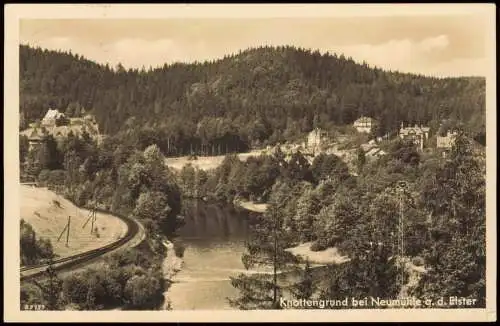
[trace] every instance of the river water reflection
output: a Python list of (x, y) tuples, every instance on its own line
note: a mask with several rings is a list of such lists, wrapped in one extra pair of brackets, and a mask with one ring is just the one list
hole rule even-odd
[(174, 282), (169, 289), (167, 295), (174, 310), (195, 309), (231, 309), (226, 297), (235, 297), (238, 293), (236, 289), (231, 286), (229, 277), (237, 275), (244, 270), (241, 258), (248, 233), (248, 226), (252, 216), (256, 214), (232, 207), (198, 201), (184, 202), (184, 210), (185, 224), (178, 232), (179, 238), (186, 247), (184, 254), (184, 264), (182, 270), (175, 275)]

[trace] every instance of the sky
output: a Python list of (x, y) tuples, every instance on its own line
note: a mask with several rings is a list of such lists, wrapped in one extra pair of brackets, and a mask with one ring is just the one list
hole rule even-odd
[(120, 62), (125, 68), (158, 67), (167, 63), (212, 60), (252, 47), (263, 45), (290, 45), (349, 56), (359, 62), (366, 61), (369, 65), (391, 70), (443, 77), (456, 76), (486, 76), (487, 72), (487, 26), (482, 15), (456, 15), (400, 16), (299, 18), (225, 19), (195, 18), (143, 19), (21, 19), (20, 24), (20, 43), (55, 50), (69, 50), (99, 63), (108, 63), (114, 67)]

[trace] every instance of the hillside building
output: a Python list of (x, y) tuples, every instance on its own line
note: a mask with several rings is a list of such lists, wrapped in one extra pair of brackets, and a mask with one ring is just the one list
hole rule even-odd
[(454, 130), (453, 132), (448, 131), (446, 135), (447, 136), (439, 136), (439, 134), (436, 138), (436, 146), (437, 150), (441, 152), (443, 157), (446, 157), (449, 152), (454, 144), (457, 134)]
[(378, 158), (387, 154), (386, 152), (381, 149), (377, 147), (374, 147), (367, 151), (365, 154), (368, 158)]
[(362, 116), (354, 122), (353, 127), (359, 132), (370, 133), (375, 125), (376, 121), (373, 118)]
[(381, 149), (378, 145), (379, 144), (369, 142), (361, 145), (361, 149), (365, 152), (366, 157), (370, 159), (375, 159), (383, 156), (387, 154), (386, 152)]
[(429, 132), (430, 128), (421, 126), (414, 125), (413, 127), (404, 127), (403, 123), (401, 123), (401, 127), (399, 133), (400, 138), (406, 140), (410, 140), (421, 150), (423, 150), (425, 142), (426, 142), (429, 136)]
[(42, 143), (43, 138), (44, 134), (39, 129), (35, 129), (29, 134), (28, 138), (29, 146), (29, 150), (31, 150), (40, 146)]
[(448, 131), (446, 136), (437, 136), (437, 140), (436, 147), (442, 149), (451, 149), (451, 148), (453, 145), (454, 144), (457, 133)]
[(41, 122), (42, 125), (49, 126), (54, 126), (57, 119), (66, 115), (60, 112), (56, 109), (53, 109), (49, 108), (47, 112)]
[(318, 128), (316, 128), (308, 134), (306, 141), (304, 145), (304, 146), (307, 151), (308, 152), (313, 154), (317, 153), (321, 151), (321, 146), (325, 140), (327, 135), (326, 136), (326, 132)]

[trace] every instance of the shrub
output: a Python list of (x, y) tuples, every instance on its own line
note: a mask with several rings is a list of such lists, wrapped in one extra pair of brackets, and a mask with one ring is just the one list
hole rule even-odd
[(184, 244), (183, 243), (179, 241), (175, 241), (174, 243), (173, 241), (174, 248), (174, 252), (177, 257), (182, 258), (183, 258), (185, 250), (186, 249)]
[(129, 279), (125, 287), (124, 293), (128, 303), (131, 307), (138, 308), (153, 308), (157, 306), (163, 297), (163, 290), (161, 284), (159, 280), (153, 277), (145, 275), (140, 276), (134, 276)]
[(323, 251), (327, 249), (328, 248), (328, 244), (326, 240), (322, 239), (319, 239), (312, 243), (311, 247), (310, 245), (310, 250), (313, 251)]
[(138, 250), (138, 249), (132, 248), (122, 252), (115, 253), (108, 258), (107, 259), (108, 264), (113, 268), (135, 265), (139, 267), (147, 269), (151, 266), (151, 260)]
[(417, 256), (412, 258), (412, 264), (416, 266), (423, 266), (424, 264), (425, 263), (423, 258), (419, 256)]
[(69, 303), (73, 303), (82, 306), (87, 302), (87, 295), (89, 291), (88, 281), (82, 273), (75, 273), (77, 274), (72, 274), (65, 278), (63, 282), (63, 293), (65, 298)]
[(26, 222), (22, 219), (20, 222), (20, 248), (21, 264), (24, 265), (33, 264), (38, 262), (42, 259), (50, 258), (53, 257), (53, 249), (51, 244), (48, 239), (38, 239), (35, 232), (30, 224)]
[(52, 258), (54, 254), (53, 249), (53, 247), (49, 239), (44, 238), (40, 238), (38, 241), (38, 253), (39, 257), (44, 258)]
[(49, 181), (50, 175), (50, 170), (45, 169), (41, 171), (38, 176), (38, 182), (39, 182), (43, 185), (44, 185)]
[(40, 288), (30, 283), (25, 283), (21, 284), (20, 294), (20, 296), (21, 310), (25, 304), (38, 304), (43, 303), (43, 294)]
[(66, 171), (62, 170), (53, 170), (48, 173), (48, 177), (47, 182), (53, 185), (64, 185), (66, 179), (67, 173)]

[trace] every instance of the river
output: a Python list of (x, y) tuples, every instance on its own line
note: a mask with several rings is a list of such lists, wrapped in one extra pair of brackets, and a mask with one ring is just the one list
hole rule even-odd
[(248, 233), (249, 220), (254, 213), (232, 207), (196, 201), (184, 202), (184, 211), (185, 223), (183, 227), (178, 230), (178, 239), (182, 241), (186, 248), (183, 259), (183, 267), (173, 278), (174, 282), (168, 290), (167, 295), (173, 310), (216, 309), (232, 309), (228, 302), (227, 297), (234, 297), (239, 293), (230, 283), (229, 276), (235, 276), (245, 271), (241, 259)]

